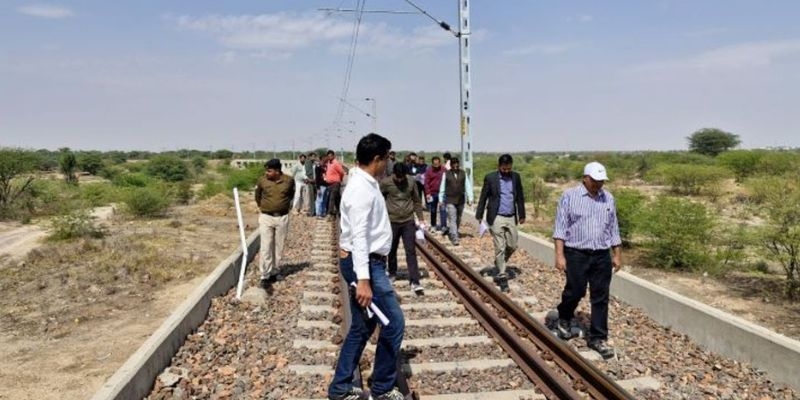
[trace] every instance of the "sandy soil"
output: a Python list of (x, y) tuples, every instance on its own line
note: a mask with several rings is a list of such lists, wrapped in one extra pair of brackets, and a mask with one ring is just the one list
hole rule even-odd
[[(103, 209), (95, 214), (101, 218), (110, 218), (105, 222), (110, 232), (106, 238), (90, 244), (44, 243), (39, 240), (46, 235), (43, 226), (0, 226), (0, 250), (6, 254), (0, 261), (0, 289), (4, 294), (0, 300), (0, 400), (89, 399), (206, 276), (240, 244), (232, 200), (220, 195), (198, 205), (177, 207), (166, 218), (146, 221), (132, 220)], [(140, 236), (159, 246), (155, 253), (161, 253), (165, 268), (184, 268), (183, 262), (188, 263), (189, 272), (182, 273), (179, 278), (159, 282), (158, 268), (133, 280), (133, 271), (126, 284), (111, 279), (107, 284), (89, 283), (98, 274), (96, 261), (106, 252), (102, 245), (113, 246)], [(70, 264), (61, 275), (47, 276), (38, 273), (25, 279), (32, 282), (9, 282), (20, 276), (25, 277), (25, 268), (42, 260), (41, 252), (59, 249), (51, 246), (89, 248), (77, 261), (65, 257), (64, 253), (55, 254)], [(258, 225), (250, 195), (242, 198), (248, 234)], [(166, 249), (181, 256), (171, 258), (162, 252)], [(122, 265), (132, 261), (120, 257), (114, 263)]]

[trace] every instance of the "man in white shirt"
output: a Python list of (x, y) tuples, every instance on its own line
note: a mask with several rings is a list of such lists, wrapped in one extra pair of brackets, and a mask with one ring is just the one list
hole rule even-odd
[(293, 207), (295, 214), (300, 214), (304, 207), (308, 208), (308, 205), (303, 203), (307, 200), (306, 174), (305, 166), (306, 160), (306, 154), (300, 153), (298, 160), (300, 162), (292, 167), (291, 174), (295, 182), (295, 188), (296, 188), (293, 200)]
[(372, 398), (376, 400), (403, 400), (404, 396), (394, 385), (397, 373), (397, 361), (404, 333), (405, 320), (391, 282), (386, 273), (387, 256), (391, 249), (392, 231), (386, 206), (377, 178), (384, 173), (391, 145), (389, 140), (379, 135), (372, 133), (359, 140), (356, 151), (357, 164), (343, 193), (340, 205), (340, 270), (348, 285), (355, 284), (355, 290), (351, 293), (350, 304), (352, 319), (350, 329), (342, 345), (334, 376), (327, 391), (330, 400), (358, 400), (368, 398), (361, 389), (353, 386), (353, 373), (358, 366), (363, 350), (379, 321), (377, 316), (369, 317), (364, 310), (372, 303), (387, 317), (389, 323), (381, 325), (375, 357), (371, 391)]

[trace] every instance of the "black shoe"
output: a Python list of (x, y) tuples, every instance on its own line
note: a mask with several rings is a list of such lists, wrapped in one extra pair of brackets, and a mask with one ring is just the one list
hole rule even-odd
[(573, 330), (571, 322), (568, 320), (563, 319), (559, 319), (556, 327), (559, 337), (564, 340), (568, 340), (573, 338), (577, 336)]
[(607, 345), (607, 343), (603, 340), (596, 340), (588, 343), (588, 347), (593, 350), (600, 354), (603, 359), (608, 359), (614, 357), (615, 353), (614, 349)]
[(330, 400), (364, 400), (368, 399), (367, 395), (359, 388), (352, 387), (348, 392), (343, 394), (329, 397)]
[(508, 280), (506, 276), (501, 276), (497, 278), (498, 284), (501, 292), (506, 293), (508, 293), (510, 290), (508, 283)]

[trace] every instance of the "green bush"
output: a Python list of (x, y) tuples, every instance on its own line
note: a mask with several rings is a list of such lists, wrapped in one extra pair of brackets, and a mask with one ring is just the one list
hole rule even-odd
[(641, 210), (641, 208), (646, 198), (642, 193), (635, 189), (622, 188), (613, 191), (613, 195), (616, 203), (617, 215), (621, 239), (624, 247), (630, 245), (632, 236), (636, 230), (636, 216)]
[(534, 210), (533, 215), (538, 216), (543, 206), (550, 202), (550, 199), (554, 191), (554, 189), (548, 186), (542, 178), (534, 178), (529, 196), (529, 200), (532, 202)]
[(722, 153), (715, 158), (720, 166), (726, 167), (733, 171), (737, 181), (741, 182), (744, 179), (756, 173), (760, 161), (765, 154), (763, 151), (751, 150), (733, 150)]
[(800, 153), (785, 151), (774, 151), (765, 153), (760, 159), (757, 166), (757, 173), (765, 175), (782, 175), (788, 172), (797, 171), (800, 167)]
[(201, 156), (195, 156), (191, 161), (194, 169), (196, 173), (200, 173), (204, 171), (205, 170), (207, 166), (207, 159)]
[(689, 269), (700, 267), (709, 261), (709, 251), (708, 244), (711, 230), (714, 225), (714, 220), (703, 205), (682, 198), (660, 197), (643, 208), (637, 219), (637, 229), (643, 234), (644, 238), (642, 245), (646, 261), (653, 266), (666, 268)]
[(147, 174), (162, 180), (169, 182), (178, 182), (186, 180), (190, 177), (190, 172), (186, 163), (181, 159), (176, 156), (159, 155), (152, 158), (147, 164), (145, 169)]
[(89, 152), (78, 155), (78, 167), (83, 171), (88, 173), (92, 175), (98, 175), (98, 173), (103, 167), (103, 160), (99, 152)]
[(206, 199), (214, 196), (220, 193), (227, 192), (226, 187), (224, 184), (217, 182), (208, 182), (199, 190), (198, 194), (198, 198), (202, 199)]
[(155, 186), (149, 186), (147, 187), (135, 187), (128, 189), (123, 200), (126, 206), (128, 212), (137, 217), (154, 217), (163, 216), (166, 212), (171, 204), (171, 199), (165, 189)]
[(182, 204), (184, 205), (189, 203), (193, 195), (191, 185), (189, 182), (179, 182), (170, 185), (170, 196), (175, 199), (178, 204)]
[(79, 186), (80, 194), (81, 199), (85, 200), (90, 206), (94, 207), (106, 205), (113, 202), (119, 201), (120, 197), (118, 188), (108, 183), (84, 183)]
[(715, 197), (720, 194), (722, 181), (731, 175), (730, 171), (722, 167), (706, 165), (678, 164), (667, 164), (660, 165), (649, 172), (647, 177), (650, 181), (669, 186), (672, 192), (681, 195), (698, 195), (703, 194)]
[(124, 173), (116, 177), (113, 181), (112, 181), (114, 185), (122, 187), (145, 187), (154, 185), (156, 182), (153, 178), (147, 175), (140, 173)]
[(241, 190), (250, 190), (254, 188), (258, 180), (264, 173), (263, 166), (257, 165), (252, 165), (245, 169), (231, 169), (226, 180), (226, 189), (231, 190), (235, 187), (237, 187)]
[(104, 236), (104, 230), (96, 226), (90, 214), (89, 210), (85, 209), (76, 209), (69, 213), (64, 215), (54, 217), (51, 221), (50, 232), (49, 238), (55, 240), (66, 240), (83, 237), (99, 238)]

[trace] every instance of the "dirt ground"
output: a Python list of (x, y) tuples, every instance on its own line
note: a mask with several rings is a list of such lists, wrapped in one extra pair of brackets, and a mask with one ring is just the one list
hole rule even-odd
[[(98, 215), (109, 232), (104, 239), (85, 239), (55, 243), (45, 241), (45, 224), (21, 226), (12, 224), (0, 225), (0, 318), (0, 399), (89, 399), (206, 276), (240, 244), (233, 200), (221, 195), (196, 205), (176, 207), (164, 218), (152, 220), (133, 220), (121, 213)], [(250, 195), (244, 194), (241, 201), (245, 211), (248, 235), (258, 225)]]

